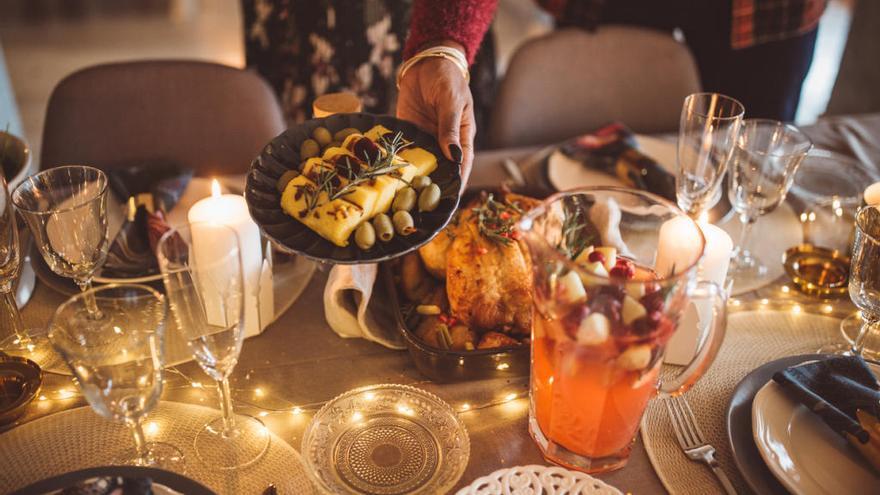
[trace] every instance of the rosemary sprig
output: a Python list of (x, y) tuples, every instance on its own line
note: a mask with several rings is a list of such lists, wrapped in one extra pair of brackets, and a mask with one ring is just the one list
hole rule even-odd
[(569, 259), (575, 259), (588, 246), (594, 244), (594, 232), (582, 232), (586, 229), (590, 229), (594, 226), (586, 217), (585, 208), (580, 204), (580, 200), (576, 197), (571, 198), (573, 204), (569, 205), (565, 205), (569, 211), (565, 212), (562, 228), (562, 238), (557, 248), (561, 252), (566, 255)]
[[(307, 212), (311, 212), (317, 206), (322, 193), (326, 194), (330, 201), (341, 198), (352, 192), (355, 187), (383, 175), (387, 175), (406, 165), (406, 163), (395, 163), (394, 159), (400, 151), (413, 143), (404, 139), (399, 131), (390, 141), (382, 135), (377, 144), (385, 151), (372, 158), (365, 151), (363, 159), (363, 166), (349, 161), (346, 167), (336, 165), (329, 167), (321, 166), (313, 180), (317, 187), (310, 188), (306, 191), (307, 197)], [(343, 177), (347, 182), (342, 184)], [(340, 175), (340, 169), (344, 171)]]
[(508, 245), (516, 238), (515, 225), (517, 219), (522, 213), (522, 209), (516, 205), (505, 201), (501, 202), (495, 200), (493, 194), (488, 194), (480, 205), (471, 210), (477, 217), (477, 225), (480, 234), (488, 239), (500, 244)]

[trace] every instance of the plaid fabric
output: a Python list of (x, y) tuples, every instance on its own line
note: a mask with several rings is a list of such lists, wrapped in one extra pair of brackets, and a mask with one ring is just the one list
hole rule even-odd
[(800, 35), (812, 30), (816, 27), (827, 4), (827, 0), (733, 0), (731, 35), (731, 47), (735, 49), (747, 48), (758, 44), (780, 40)]

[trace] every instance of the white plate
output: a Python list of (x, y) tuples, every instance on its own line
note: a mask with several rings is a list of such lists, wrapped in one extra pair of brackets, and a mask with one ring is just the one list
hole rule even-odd
[(477, 479), (471, 484), (458, 491), (456, 495), (610, 495), (622, 495), (622, 491), (587, 474), (554, 466), (529, 465), (502, 469)]
[[(850, 445), (807, 408), (789, 397), (780, 386), (771, 380), (759, 390), (755, 397), (752, 409), (752, 425), (755, 442), (759, 452), (770, 470), (788, 490), (797, 495), (844, 494), (880, 493), (880, 478)], [(880, 366), (870, 365), (874, 373), (880, 375)]]
[[(597, 170), (591, 170), (568, 158), (559, 151), (554, 151), (548, 159), (547, 173), (550, 184), (558, 190), (563, 190), (586, 186), (625, 186), (622, 182), (615, 177)], [(675, 143), (652, 137), (636, 135), (637, 148), (644, 154), (652, 158), (668, 172), (674, 175), (675, 169), (677, 152)]]

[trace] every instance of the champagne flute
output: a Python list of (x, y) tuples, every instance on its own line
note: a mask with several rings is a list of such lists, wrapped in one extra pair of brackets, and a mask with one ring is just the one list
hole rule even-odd
[(739, 101), (719, 93), (696, 93), (686, 97), (682, 108), (677, 151), (676, 184), (676, 198), (679, 207), (693, 218), (697, 218), (703, 212), (711, 208), (721, 196), (721, 184), (733, 151), (744, 113), (744, 107)]
[[(70, 368), (92, 409), (105, 418), (123, 423), (131, 429), (135, 443), (135, 456), (127, 452), (118, 458), (117, 462), (142, 466), (150, 466), (181, 471), (185, 469), (185, 459), (179, 449), (167, 443), (146, 441), (142, 425), (144, 418), (158, 403), (163, 387), (162, 372), (164, 365), (166, 304), (162, 295), (152, 288), (143, 285), (111, 284), (88, 290), (70, 298), (57, 309), (50, 323), (49, 339)], [(101, 315), (100, 319), (94, 318), (92, 305), (96, 306)]]
[(235, 230), (217, 223), (192, 223), (169, 231), (162, 236), (157, 247), (157, 255), (172, 313), (178, 329), (186, 340), (195, 359), (202, 368), (218, 385), (222, 415), (204, 426), (194, 439), (194, 450), (205, 465), (224, 470), (241, 468), (255, 463), (268, 449), (270, 436), (263, 423), (254, 417), (234, 413), (228, 377), (236, 366), (244, 338), (244, 288), (240, 244)]
[[(50, 269), (58, 275), (74, 279), (80, 290), (87, 294), (95, 271), (105, 260), (110, 246), (107, 215), (107, 203), (108, 179), (103, 172), (93, 167), (74, 165), (48, 169), (25, 179), (13, 192), (12, 201), (30, 228), (40, 252)], [(85, 301), (93, 316), (98, 317), (97, 308), (89, 295)]]
[(766, 267), (748, 248), (752, 227), (759, 217), (772, 211), (784, 201), (798, 167), (812, 147), (812, 141), (795, 126), (776, 121), (763, 119), (746, 119), (737, 140), (730, 166), (731, 175), (728, 193), (730, 201), (742, 224), (741, 238), (732, 255), (731, 266), (731, 276), (735, 285), (758, 280), (766, 274)]

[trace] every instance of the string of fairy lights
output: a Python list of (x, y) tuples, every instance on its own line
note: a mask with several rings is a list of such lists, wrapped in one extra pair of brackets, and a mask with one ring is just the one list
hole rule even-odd
[[(729, 298), (728, 307), (729, 312), (772, 310), (788, 312), (793, 315), (812, 314), (843, 317), (853, 310), (850, 306), (837, 304), (832, 300), (813, 302), (800, 301), (794, 297), (796, 292), (788, 285), (780, 285), (761, 296), (746, 298)], [(291, 415), (296, 417), (315, 412), (331, 399), (305, 403), (296, 403), (270, 391), (265, 385), (233, 389), (234, 402), (261, 418), (278, 415)], [(210, 404), (216, 399), (217, 386), (207, 378), (192, 377), (175, 366), (166, 368), (164, 381), (166, 393), (170, 395), (189, 389), (198, 395), (186, 400), (196, 399), (201, 403)], [(467, 413), (499, 406), (528, 397), (527, 385), (514, 383), (487, 399), (458, 401), (452, 405), (460, 413)], [(79, 399), (83, 397), (73, 377), (67, 377), (60, 385), (50, 388), (45, 387), (36, 398), (37, 403), (51, 404)], [(434, 385), (432, 381), (425, 380), (408, 383), (413, 386)], [(244, 382), (250, 382), (256, 370), (249, 370), (244, 377)], [(502, 371), (509, 368), (510, 364), (502, 362), (497, 365), (497, 369)]]

